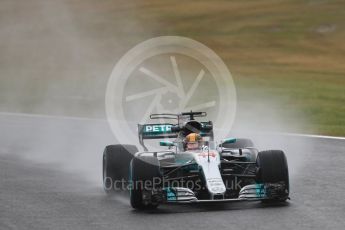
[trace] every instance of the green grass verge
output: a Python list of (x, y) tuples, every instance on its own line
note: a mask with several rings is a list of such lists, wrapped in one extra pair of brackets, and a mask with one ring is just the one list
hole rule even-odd
[(230, 68), (235, 79), (237, 87), (248, 89), (279, 99), (282, 107), (278, 108), (281, 112), (295, 110), (302, 114), (308, 121), (308, 128), (305, 132), (312, 132), (318, 134), (345, 136), (345, 15), (343, 11), (345, 7), (345, 2), (333, 0), (325, 1), (267, 0), (257, 1), (253, 0), (249, 1), (236, 0), (230, 1), (219, 0), (213, 1), (204, 0), (194, 1), (174, 1), (146, 0), (141, 5), (138, 16), (142, 21), (159, 29), (155, 35), (178, 35), (190, 37), (204, 43), (213, 49), (223, 58)]

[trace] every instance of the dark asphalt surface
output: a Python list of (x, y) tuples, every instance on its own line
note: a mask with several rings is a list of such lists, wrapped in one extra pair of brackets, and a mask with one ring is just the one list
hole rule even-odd
[(291, 182), (291, 199), (286, 205), (266, 206), (258, 202), (248, 203), (234, 203), (222, 205), (174, 206), (162, 205), (157, 211), (141, 212), (131, 209), (127, 196), (119, 194), (110, 198), (101, 189), (101, 153), (105, 144), (113, 143), (113, 139), (105, 121), (97, 120), (86, 120), (7, 115), (1, 114), (0, 122), (0, 229), (158, 229), (300, 229), (343, 229), (345, 224), (345, 200), (343, 194), (345, 187), (344, 181), (345, 175), (345, 141), (295, 137), (285, 137), (280, 140), (281, 145), (291, 147), (285, 149), (289, 162)]

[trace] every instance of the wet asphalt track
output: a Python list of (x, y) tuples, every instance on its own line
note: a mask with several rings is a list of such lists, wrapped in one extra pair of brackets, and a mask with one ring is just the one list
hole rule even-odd
[[(109, 197), (104, 194), (101, 185), (101, 154), (104, 146), (115, 141), (105, 121), (98, 120), (54, 118), (0, 114), (0, 230), (15, 229), (125, 229), (133, 230), (142, 229), (299, 229), (344, 229), (345, 219), (344, 179), (345, 175), (345, 141), (316, 139), (311, 138), (264, 136), (265, 142), (258, 141), (263, 148), (282, 148), (287, 154), (290, 168), (291, 184), (291, 200), (286, 205), (276, 206), (264, 206), (259, 203), (236, 203), (223, 205), (175, 206), (162, 206), (155, 212), (139, 212), (131, 209), (127, 198), (123, 195)], [(19, 106), (26, 105), (31, 109), (33, 100), (39, 105), (44, 104), (42, 111), (59, 112), (69, 110), (71, 114), (87, 114), (90, 107), (103, 112), (104, 88), (111, 69), (118, 58), (131, 47), (144, 39), (152, 37), (151, 31), (143, 26), (150, 22), (131, 20), (135, 15), (129, 15), (121, 7), (125, 1), (120, 1), (117, 5), (107, 1), (82, 0), (68, 1), (29, 0), (25, 1), (3, 0), (1, 4), (1, 50), (2, 54), (0, 62), (2, 82), (0, 86), (1, 99), (20, 103), (13, 103), (12, 112)], [(107, 8), (120, 9), (117, 14)], [(80, 85), (80, 81), (84, 84), (81, 92)], [(41, 86), (39, 89), (27, 87)], [(2, 111), (8, 111), (6, 105)]]
[(0, 122), (0, 229), (137, 229), (284, 229), (343, 229), (345, 222), (345, 200), (343, 195), (345, 190), (344, 180), (345, 176), (345, 141), (295, 137), (283, 138), (289, 146), (302, 142), (310, 146), (309, 151), (298, 157), (291, 152), (287, 152), (291, 174), (291, 200), (284, 205), (274, 206), (264, 206), (258, 202), (248, 203), (235, 203), (223, 205), (173, 206), (162, 205), (157, 211), (141, 212), (132, 210), (125, 195), (108, 196), (102, 191), (100, 175), (101, 151), (105, 144), (113, 143), (112, 136), (104, 121), (95, 120), (62, 119), (7, 115), (1, 114)]

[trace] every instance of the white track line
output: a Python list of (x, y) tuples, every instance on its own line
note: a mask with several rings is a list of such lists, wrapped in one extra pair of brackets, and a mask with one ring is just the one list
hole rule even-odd
[[(62, 116), (49, 115), (39, 114), (18, 113), (5, 112), (0, 112), (0, 116), (17, 116), (26, 117), (39, 118), (56, 119), (75, 120), (94, 121), (100, 121), (105, 122), (108, 120), (104, 119), (90, 118), (82, 117)], [(269, 134), (284, 135), (289, 136), (304, 137), (313, 138), (328, 139), (341, 140), (345, 140), (345, 137), (328, 136), (322, 135), (305, 134), (291, 133), (271, 133), (269, 132), (265, 134)]]
[(318, 138), (325, 139), (330, 139), (341, 140), (345, 140), (345, 137), (328, 136), (322, 135), (305, 134), (291, 133), (278, 133), (281, 135), (293, 136), (300, 137)]
[(38, 114), (20, 113), (2, 112), (0, 112), (0, 116), (12, 116), (23, 117), (40, 118), (55, 119), (70, 120), (74, 120), (93, 121), (102, 121), (106, 122), (108, 120), (104, 119), (90, 118), (84, 117), (80, 117), (64, 116), (48, 115), (42, 114)]

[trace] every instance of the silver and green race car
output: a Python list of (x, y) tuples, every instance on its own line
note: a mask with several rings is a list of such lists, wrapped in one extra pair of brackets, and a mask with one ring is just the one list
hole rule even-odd
[[(248, 139), (227, 138), (218, 142), (214, 141), (213, 125), (211, 121), (199, 122), (194, 118), (207, 116), (205, 112), (188, 112), (179, 114), (151, 114), (150, 119), (169, 120), (176, 120), (171, 123), (143, 124), (138, 125), (139, 142), (145, 151), (139, 151), (135, 145), (107, 145), (103, 154), (103, 187), (108, 194), (118, 190), (129, 189), (131, 207), (138, 209), (156, 208), (159, 204), (168, 203), (201, 203), (242, 201), (285, 202), (289, 197), (289, 178), (287, 160), (283, 151), (277, 150), (258, 151), (254, 146), (252, 141)], [(191, 133), (196, 133), (203, 138), (199, 148), (191, 150), (186, 149), (185, 137)], [(144, 140), (159, 140), (160, 150), (149, 151), (145, 145)]]

